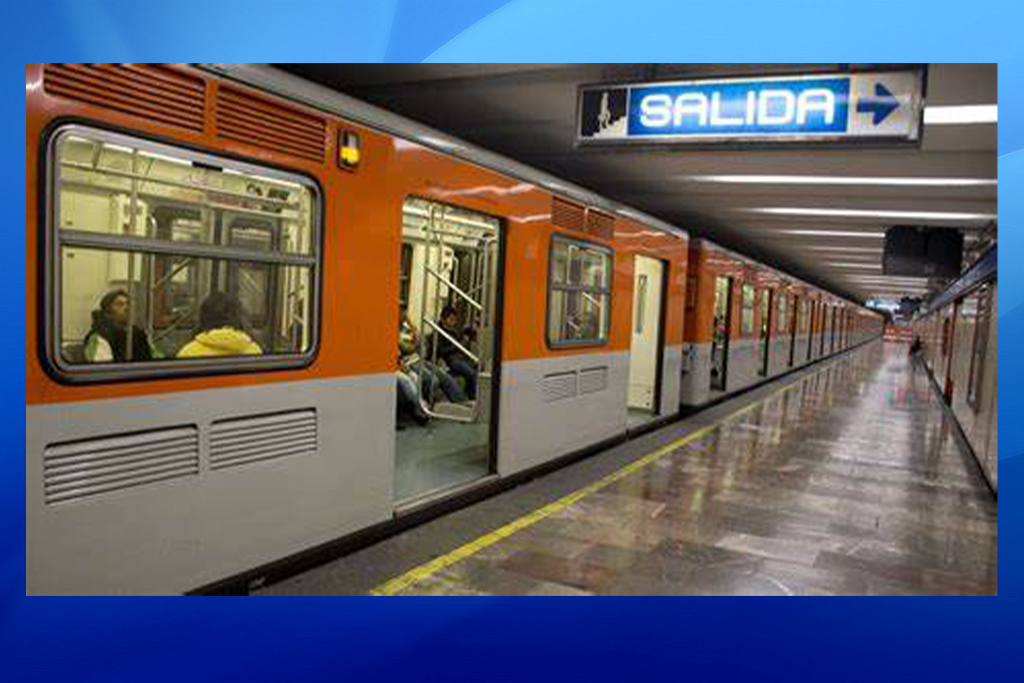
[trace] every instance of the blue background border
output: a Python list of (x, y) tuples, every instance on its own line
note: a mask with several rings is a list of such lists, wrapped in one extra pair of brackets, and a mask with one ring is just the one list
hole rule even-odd
[[(351, 680), (633, 680), (661, 675), (672, 680), (836, 681), (1012, 680), (1022, 676), (1020, 642), (1022, 578), (1019, 489), (1024, 424), (1004, 420), (1001, 436), (1000, 574), (998, 599), (852, 599), (777, 601), (742, 599), (618, 599), (572, 602), (563, 599), (391, 600), (360, 598), (246, 600), (24, 598), (24, 467), (17, 436), (23, 430), (14, 385), (4, 392), (3, 432), (10, 435), (0, 463), (0, 681)], [(1017, 225), (1024, 168), (1024, 57), (1019, 36), (1024, 14), (1013, 0), (718, 0), (280, 0), (37, 0), (4, 4), (8, 54), (30, 61), (334, 61), (927, 62), (1000, 62), (999, 165), (1003, 260), (1017, 258), (1024, 234)], [(1003, 414), (1019, 415), (1024, 392), (1022, 360), (1004, 340), (1024, 338), (1024, 277), (1012, 268), (1002, 276), (999, 309)], [(9, 246), (0, 255), (9, 319), (22, 320), (24, 273), (18, 245), (18, 216), (12, 215)], [(20, 186), (14, 138), (22, 113), (12, 100), (4, 105), (7, 189)], [(1, 338), (4, 369), (15, 378), (20, 367), (20, 329)], [(9, 212), (23, 204), (10, 191)]]

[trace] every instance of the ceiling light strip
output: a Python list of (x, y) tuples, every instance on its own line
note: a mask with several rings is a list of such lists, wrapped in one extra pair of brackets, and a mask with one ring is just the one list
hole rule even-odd
[(868, 218), (884, 218), (922, 220), (954, 220), (961, 221), (984, 220), (992, 220), (996, 218), (996, 214), (985, 213), (891, 210), (830, 209), (826, 208), (794, 207), (761, 207), (757, 208), (746, 209), (746, 212), (772, 215), (827, 217)]
[(975, 186), (997, 186), (997, 179), (962, 178), (882, 177), (833, 176), (821, 175), (687, 175), (678, 177), (687, 181), (732, 184), (792, 184), (825, 185), (860, 185), (905, 186), (968, 187)]
[(943, 106), (929, 106), (924, 109), (924, 124), (929, 125), (972, 124), (980, 124), (997, 123), (997, 104), (987, 105), (965, 105)]

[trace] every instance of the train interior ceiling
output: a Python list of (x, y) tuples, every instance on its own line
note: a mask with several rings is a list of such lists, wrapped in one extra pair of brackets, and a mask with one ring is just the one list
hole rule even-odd
[[(73, 65), (27, 66), (29, 143), (29, 258), (42, 267), (29, 269), (28, 358), (26, 438), (29, 593), (177, 593), (251, 581), (266, 567), (370, 530), (396, 531), (405, 520), (510, 485), (871, 344), (900, 343), (913, 348), (992, 492), (997, 487), (996, 134), (995, 119), (972, 121), (960, 109), (996, 104), (994, 64), (694, 65)], [(577, 97), (589, 84), (840, 73), (884, 73), (910, 67), (927, 80), (922, 137), (911, 144), (753, 146), (585, 145), (577, 139)], [(884, 258), (889, 227), (913, 224), (920, 234), (956, 234), (956, 272), (892, 274)], [(104, 531), (115, 519), (122, 531), (116, 539)]]

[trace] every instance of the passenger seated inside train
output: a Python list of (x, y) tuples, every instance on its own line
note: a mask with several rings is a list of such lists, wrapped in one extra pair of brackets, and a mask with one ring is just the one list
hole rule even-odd
[(429, 417), (423, 408), (417, 383), (401, 364), (396, 375), (398, 389), (397, 414), (396, 424), (398, 429), (402, 429), (402, 417), (406, 416), (422, 427), (429, 423)]
[(470, 336), (459, 325), (459, 314), (453, 305), (446, 305), (442, 311), (440, 322), (440, 327), (447, 334), (434, 333), (428, 343), (428, 349), (436, 344), (436, 358), (443, 360), (449, 371), (455, 378), (462, 378), (465, 384), (465, 394), (471, 400), (476, 399), (477, 381), (477, 364), (454, 344), (452, 339), (465, 347), (471, 344)]
[(109, 292), (102, 297), (98, 308), (92, 312), (92, 325), (84, 340), (82, 350), (85, 361), (90, 363), (111, 362), (148, 361), (161, 358), (162, 354), (158, 351), (142, 328), (132, 324), (129, 336), (130, 304), (128, 292), (123, 289), (117, 289)]
[(422, 385), (428, 404), (432, 404), (442, 397), (453, 403), (463, 403), (468, 400), (466, 395), (455, 380), (442, 368), (420, 357), (418, 353), (419, 343), (419, 332), (408, 318), (407, 306), (400, 306), (399, 361), (400, 369), (416, 381), (422, 379)]
[(595, 312), (590, 311), (584, 314), (581, 326), (582, 333), (584, 339), (591, 339), (600, 338), (602, 333), (600, 328), (599, 317)]
[(264, 352), (245, 330), (245, 315), (241, 304), (235, 296), (215, 290), (203, 302), (200, 308), (198, 330), (194, 338), (180, 349), (177, 354), (177, 358), (190, 358), (220, 356), (260, 355)]

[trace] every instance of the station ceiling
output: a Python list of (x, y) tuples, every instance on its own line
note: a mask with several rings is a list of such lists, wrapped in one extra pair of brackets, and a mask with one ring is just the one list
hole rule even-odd
[[(795, 146), (783, 148), (580, 148), (575, 143), (578, 86), (591, 84), (692, 79), (714, 76), (765, 75), (844, 71), (881, 66), (868, 64), (419, 64), (397, 65), (305, 64), (276, 66), (541, 169), (855, 299), (922, 294), (929, 282), (882, 276), (882, 233), (895, 222), (963, 228), (969, 244), (993, 223), (986, 218), (949, 219), (945, 213), (995, 216), (997, 205), (997, 132), (995, 123), (926, 124), (920, 147)], [(997, 104), (997, 72), (995, 64), (931, 64), (928, 68), (926, 107)], [(898, 219), (874, 214), (882, 212), (927, 212), (928, 218)], [(797, 211), (764, 213), (765, 208)]]

